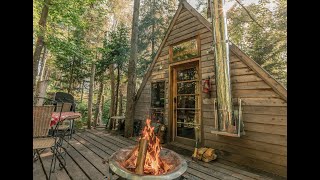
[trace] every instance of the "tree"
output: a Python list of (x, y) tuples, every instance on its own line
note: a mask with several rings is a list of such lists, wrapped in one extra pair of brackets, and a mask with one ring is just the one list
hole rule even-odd
[[(117, 27), (113, 31), (109, 32), (105, 39), (103, 47), (100, 51), (102, 52), (103, 56), (102, 60), (98, 61), (98, 70), (97, 74), (99, 77), (102, 72), (109, 66), (110, 78), (111, 93), (110, 100), (111, 98), (110, 113), (110, 117), (117, 115), (118, 98), (118, 94), (120, 83), (121, 76), (121, 72), (126, 72), (126, 64), (128, 60), (129, 43), (128, 36), (128, 29), (123, 23), (119, 23)], [(115, 80), (114, 70), (115, 64), (117, 69), (117, 75)], [(108, 123), (109, 128), (111, 128), (110, 123)]]
[(93, 95), (94, 84), (95, 70), (95, 63), (93, 62), (91, 66), (91, 76), (90, 81), (89, 94), (88, 107), (88, 111), (87, 128), (90, 129), (91, 129), (92, 112)]
[(97, 98), (97, 104), (95, 113), (94, 126), (95, 128), (98, 122), (101, 126), (100, 121), (101, 123), (102, 104), (103, 106), (102, 100), (104, 89), (104, 84), (103, 77), (105, 76), (101, 76), (101, 78), (99, 84), (99, 90)]
[(139, 32), (145, 32), (138, 35), (138, 52), (137, 73), (137, 77), (141, 78), (144, 74), (149, 65), (152, 61), (162, 41), (170, 22), (176, 10), (177, 6), (177, 0), (145, 0), (141, 3), (140, 14), (140, 18), (141, 20), (139, 24)]
[[(287, 12), (286, 0), (275, 0), (274, 9), (269, 9), (271, 2), (265, 0), (260, 2), (259, 4), (251, 4), (245, 7), (245, 9), (239, 5), (234, 6), (228, 13), (229, 21), (229, 29), (228, 29), (231, 41), (238, 46), (280, 82), (286, 86), (287, 69), (286, 65), (287, 61), (287, 44), (286, 40)], [(255, 17), (255, 21), (248, 15), (247, 11)]]
[(133, 132), (134, 112), (135, 108), (134, 106), (135, 102), (136, 76), (136, 70), (137, 54), (138, 32), (139, 34), (138, 26), (139, 12), (140, 0), (134, 0), (133, 15), (132, 25), (131, 42), (131, 47), (129, 63), (128, 69), (128, 73), (127, 100), (126, 108), (125, 123), (125, 137), (129, 137), (132, 136)]
[(33, 56), (33, 91), (35, 94), (36, 84), (36, 77), (38, 73), (38, 66), (40, 57), (44, 44), (44, 37), (46, 25), (48, 15), (49, 5), (51, 0), (45, 0), (43, 6), (40, 19), (39, 22), (39, 32), (35, 47), (35, 50)]
[[(257, 3), (252, 3), (246, 6), (237, 0), (227, 12), (228, 28), (228, 32), (229, 40), (236, 45), (272, 75), (280, 82), (286, 86), (287, 72), (287, 44), (286, 40), (287, 36), (286, 34), (287, 28), (287, 5), (285, 0), (278, 0), (272, 1), (266, 0), (262, 0)], [(198, 0), (197, 9), (200, 11), (202, 15), (206, 17), (207, 11), (207, 1), (202, 1)]]

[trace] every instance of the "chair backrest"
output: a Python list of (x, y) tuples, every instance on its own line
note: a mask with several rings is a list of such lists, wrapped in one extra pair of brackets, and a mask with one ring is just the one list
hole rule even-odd
[(63, 92), (56, 92), (54, 96), (54, 100), (58, 102), (70, 103), (74, 103), (74, 97), (70, 94)]
[[(74, 104), (70, 103), (62, 103), (58, 102), (56, 107), (55, 112), (61, 112), (59, 111), (64, 112), (68, 112), (72, 111), (72, 105)], [(61, 109), (62, 107), (62, 111)]]
[(54, 106), (52, 105), (48, 105), (46, 106), (33, 106), (33, 137), (43, 137), (48, 136), (48, 132), (50, 128), (50, 124), (52, 116), (52, 112), (54, 111)]
[(60, 112), (62, 105), (63, 102), (63, 107), (62, 112), (69, 111), (75, 111), (75, 104), (74, 97), (70, 94), (63, 92), (56, 92), (54, 96), (54, 100), (57, 102), (57, 106), (55, 110), (56, 112)]

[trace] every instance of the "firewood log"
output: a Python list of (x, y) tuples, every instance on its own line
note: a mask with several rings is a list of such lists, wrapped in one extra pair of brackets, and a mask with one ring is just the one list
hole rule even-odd
[(144, 166), (146, 157), (148, 144), (148, 140), (144, 139), (140, 139), (139, 143), (139, 147), (137, 161), (135, 172), (136, 174), (143, 175), (144, 170)]
[(208, 148), (203, 155), (203, 157), (208, 158), (212, 157), (214, 155), (212, 154), (216, 154), (215, 153), (214, 149), (210, 148)]
[(206, 151), (208, 148), (199, 148), (197, 154), (197, 159), (200, 160), (201, 160), (202, 156)]

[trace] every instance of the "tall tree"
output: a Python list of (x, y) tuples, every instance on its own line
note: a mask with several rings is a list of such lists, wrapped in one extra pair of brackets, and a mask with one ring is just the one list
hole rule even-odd
[[(273, 2), (265, 0), (260, 2), (257, 4), (250, 4), (244, 7), (238, 4), (235, 5), (228, 13), (229, 20), (228, 25), (228, 29), (231, 41), (240, 47), (245, 52), (279, 81), (283, 83), (286, 87), (287, 67), (287, 40), (286, 42), (287, 34), (286, 35), (287, 27), (287, 5), (285, 0), (276, 0)], [(252, 19), (253, 15), (255, 19)]]
[(39, 75), (39, 81), (41, 81), (43, 79), (45, 67), (46, 63), (47, 49), (44, 45), (42, 57), (39, 63), (40, 68), (40, 72), (38, 73)]
[(92, 111), (93, 97), (94, 84), (95, 70), (95, 64), (96, 63), (92, 62), (91, 69), (91, 76), (90, 81), (89, 94), (88, 107), (88, 111), (87, 128), (90, 129), (91, 129)]
[(48, 15), (49, 5), (51, 0), (45, 0), (43, 6), (40, 19), (39, 22), (39, 33), (37, 39), (33, 56), (33, 90), (35, 94), (36, 82), (36, 77), (38, 73), (38, 66), (40, 57), (44, 44), (44, 39), (46, 24)]
[[(111, 86), (110, 91), (111, 91), (110, 95), (111, 103), (109, 113), (110, 111), (110, 117), (115, 116), (115, 109), (114, 111), (115, 107), (115, 84), (114, 69), (114, 64), (110, 64), (109, 68), (110, 76), (110, 88)], [(111, 129), (112, 125), (112, 123), (110, 126)]]
[(126, 112), (125, 119), (125, 137), (129, 137), (133, 135), (134, 109), (135, 111), (134, 103), (135, 105), (136, 85), (136, 71), (137, 53), (138, 33), (139, 33), (138, 29), (139, 13), (140, 0), (134, 0), (133, 15), (132, 25), (131, 40), (131, 47), (129, 63), (128, 70), (128, 75), (127, 96)]
[(118, 103), (119, 102), (118, 99), (119, 92), (120, 80), (120, 68), (118, 65), (117, 70), (117, 81), (115, 95), (115, 106), (114, 111), (115, 109), (115, 115), (117, 115)]
[(146, 69), (153, 59), (162, 41), (167, 29), (170, 22), (176, 10), (177, 6), (177, 0), (145, 0), (141, 3), (140, 14), (140, 18), (141, 20), (139, 24), (139, 32), (145, 32), (139, 34), (138, 39), (138, 51), (137, 74), (137, 78), (141, 78), (144, 74)]
[(119, 105), (119, 113), (118, 111), (119, 116), (122, 116), (123, 114), (123, 97), (122, 88), (120, 88), (120, 92)]
[[(287, 40), (286, 42), (287, 34), (287, 0), (276, 0), (272, 1), (268, 0), (261, 0), (255, 3), (246, 4), (238, 0), (235, 1), (231, 0), (226, 0), (230, 2), (233, 1), (234, 3), (229, 9), (227, 13), (228, 27), (228, 33), (230, 41), (239, 47), (254, 60), (265, 69), (286, 87), (287, 81)], [(207, 13), (207, 1), (198, 0), (197, 8), (204, 17)]]
[(101, 75), (99, 82), (99, 87), (97, 99), (97, 103), (95, 113), (94, 126), (95, 128), (98, 122), (101, 126), (100, 121), (101, 123), (101, 115), (100, 115), (102, 112), (102, 98), (104, 90), (104, 80), (103, 82), (104, 77), (102, 76)]

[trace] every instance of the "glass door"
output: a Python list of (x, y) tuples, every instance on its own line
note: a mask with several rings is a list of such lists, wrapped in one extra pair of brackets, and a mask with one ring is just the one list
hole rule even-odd
[(200, 140), (200, 128), (199, 113), (201, 112), (199, 108), (199, 82), (198, 67), (197, 63), (190, 63), (186, 64), (180, 65), (174, 69), (173, 78), (173, 108), (174, 112), (173, 116), (174, 122), (174, 141), (179, 141), (182, 143), (190, 145), (194, 145), (196, 139)]

